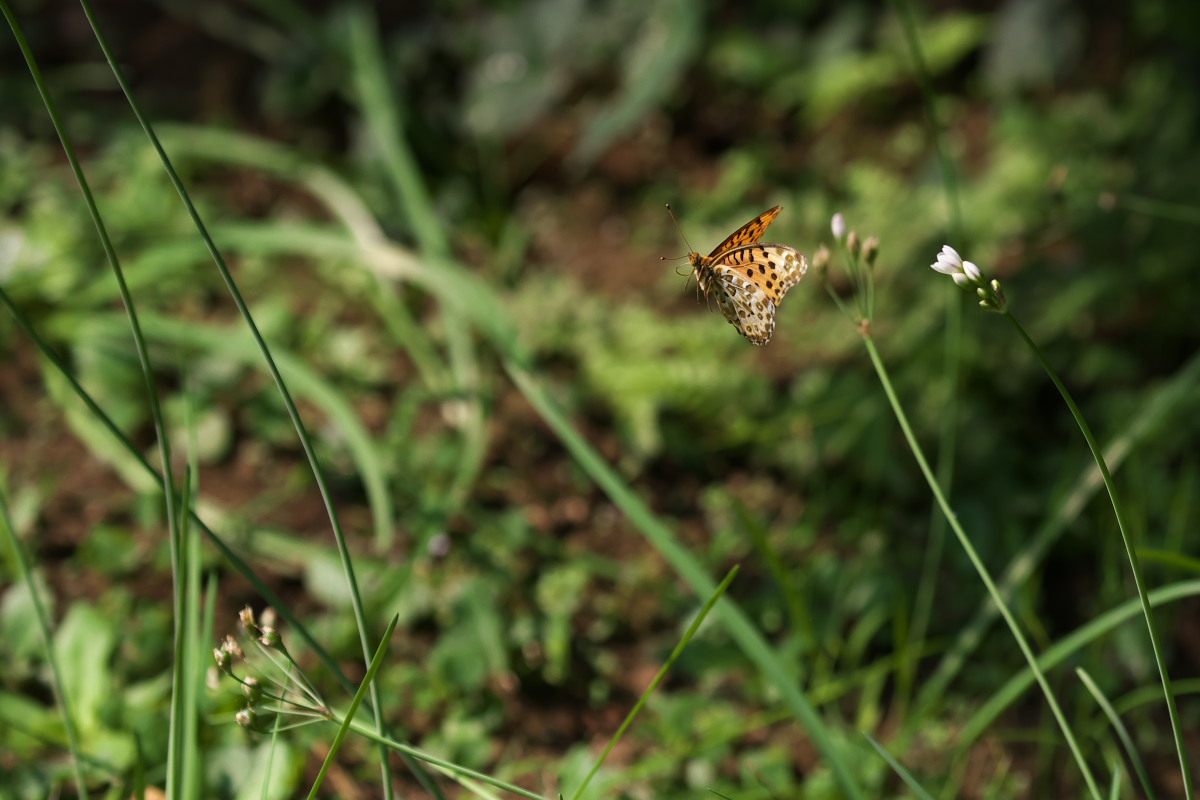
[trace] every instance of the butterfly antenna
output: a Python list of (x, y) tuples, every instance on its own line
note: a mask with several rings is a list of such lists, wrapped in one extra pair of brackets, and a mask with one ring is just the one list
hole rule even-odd
[(681, 237), (684, 241), (689, 253), (694, 252), (694, 251), (683, 232), (674, 214), (672, 209), (669, 204), (665, 204), (666, 209), (674, 222)]

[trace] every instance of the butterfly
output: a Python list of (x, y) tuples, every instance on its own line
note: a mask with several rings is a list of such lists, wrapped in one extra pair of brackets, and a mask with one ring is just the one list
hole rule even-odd
[(808, 268), (807, 257), (787, 245), (759, 242), (767, 228), (782, 210), (776, 205), (739, 228), (705, 257), (694, 251), (687, 255), (700, 290), (707, 297), (715, 295), (718, 306), (727, 320), (752, 344), (760, 346), (769, 342), (774, 334), (776, 312), (786, 292), (803, 278)]

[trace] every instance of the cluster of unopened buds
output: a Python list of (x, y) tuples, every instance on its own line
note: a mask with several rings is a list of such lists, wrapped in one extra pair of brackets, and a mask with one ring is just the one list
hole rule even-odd
[(241, 685), (247, 704), (234, 716), (240, 726), (259, 731), (265, 730), (259, 723), (259, 707), (264, 700), (277, 703), (269, 711), (276, 713), (287, 713), (309, 718), (328, 718), (329, 712), (288, 653), (274, 624), (274, 611), (268, 608), (263, 612), (263, 625), (257, 622), (251, 609), (247, 606), (239, 614), (239, 625), (250, 639), (254, 649), (267, 658), (284, 676), (283, 682), (274, 682), (274, 689), (266, 690), (258, 679), (250, 675), (242, 676), (235, 671), (235, 665), (249, 661), (245, 652), (235, 637), (227, 635), (219, 647), (213, 649), (217, 670)]
[[(857, 231), (848, 229), (844, 216), (839, 212), (833, 215), (831, 222), (831, 230), (836, 241), (845, 244), (846, 250), (855, 263), (862, 262), (869, 268), (873, 268), (879, 252), (879, 239), (873, 235), (861, 240)], [(832, 254), (827, 245), (821, 244), (814, 253), (811, 263), (817, 274), (825, 278)]]
[(931, 266), (933, 270), (951, 277), (957, 285), (965, 290), (974, 288), (980, 299), (980, 306), (987, 310), (1004, 312), (1006, 304), (1006, 297), (998, 280), (987, 281), (979, 267), (971, 261), (963, 260), (957, 251), (948, 245), (944, 245), (936, 260)]

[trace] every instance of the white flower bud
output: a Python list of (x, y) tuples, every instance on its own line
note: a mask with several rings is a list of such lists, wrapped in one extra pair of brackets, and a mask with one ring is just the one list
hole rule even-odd
[(831, 222), (831, 228), (834, 238), (840, 241), (846, 234), (847, 228), (843, 215), (839, 212), (833, 215)]

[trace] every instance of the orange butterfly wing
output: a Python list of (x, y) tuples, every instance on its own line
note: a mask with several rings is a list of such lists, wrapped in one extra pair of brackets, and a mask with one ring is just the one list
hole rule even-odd
[(741, 246), (758, 242), (762, 237), (766, 229), (782, 210), (780, 206), (775, 206), (759, 215), (755, 218), (738, 229), (720, 244), (710, 253), (709, 258), (714, 258), (728, 250)]

